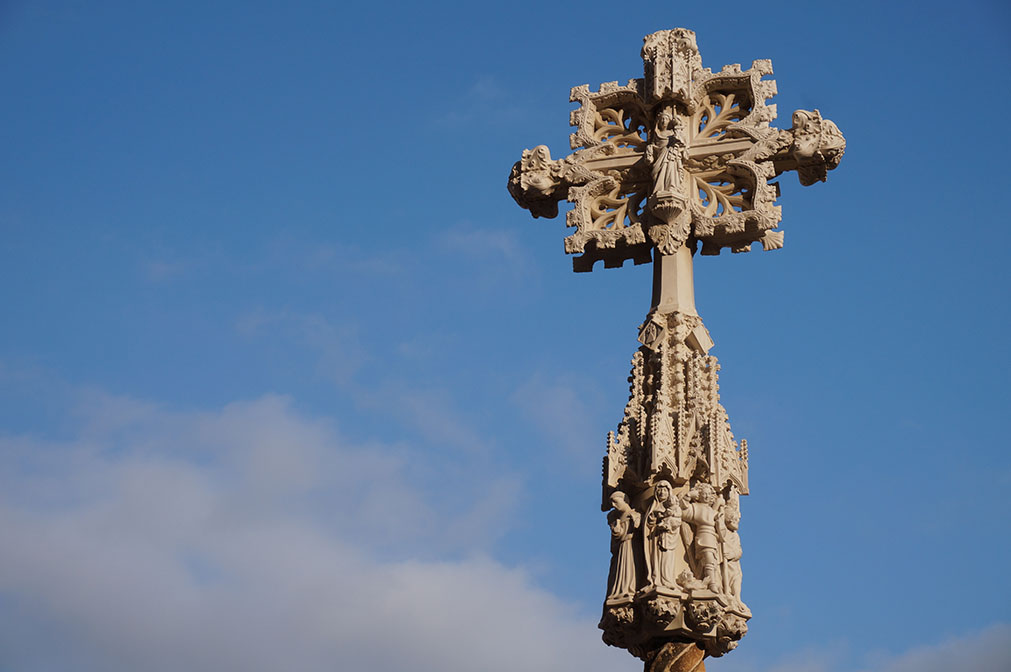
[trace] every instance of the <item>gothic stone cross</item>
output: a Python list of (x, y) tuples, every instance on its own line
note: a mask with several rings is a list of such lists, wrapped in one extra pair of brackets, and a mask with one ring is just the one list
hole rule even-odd
[(544, 144), (526, 151), (512, 169), (508, 187), (514, 199), (536, 217), (555, 217), (563, 197), (574, 204), (565, 222), (576, 231), (564, 241), (575, 271), (590, 271), (598, 259), (606, 268), (654, 260), (653, 305), (638, 334), (642, 345), (633, 358), (629, 403), (616, 433), (609, 433), (604, 461), (603, 505), (612, 534), (612, 560), (601, 626), (605, 643), (623, 647), (646, 661), (647, 670), (702, 669), (702, 656), (719, 656), (734, 648), (746, 631), (750, 612), (740, 598), (739, 496), (748, 493), (748, 451), (746, 441), (735, 441), (719, 398), (716, 359), (707, 353), (713, 344), (693, 305), (692, 254), (717, 255), (723, 247), (746, 253), (756, 241), (767, 251), (783, 246), (777, 184), (768, 180), (794, 169), (805, 186), (823, 180), (842, 158), (846, 143), (836, 125), (815, 111), (796, 110), (789, 131), (770, 127), (777, 111), (765, 102), (777, 93), (769, 60), (756, 60), (747, 71), (733, 64), (716, 73), (703, 67), (693, 31), (680, 28), (647, 35), (643, 45), (644, 77), (622, 85), (610, 81), (591, 93), (587, 85), (572, 88), (570, 100), (580, 105), (571, 115), (573, 154), (555, 161)]

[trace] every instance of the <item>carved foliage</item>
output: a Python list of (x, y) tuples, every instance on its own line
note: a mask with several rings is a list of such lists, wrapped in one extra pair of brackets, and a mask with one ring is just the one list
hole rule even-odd
[(620, 605), (616, 606), (605, 606), (601, 620), (597, 626), (603, 631), (603, 641), (609, 645), (627, 648), (632, 644), (629, 639), (629, 634), (634, 632), (633, 628), (635, 621), (635, 609), (630, 605)]
[(646, 130), (649, 126), (649, 117), (642, 95), (642, 80), (634, 79), (620, 87), (617, 82), (603, 83), (597, 92), (591, 92), (586, 84), (571, 89), (570, 102), (579, 102), (580, 106), (570, 114), (570, 124), (577, 129), (570, 137), (570, 145), (572, 149), (596, 147), (602, 144), (609, 144), (618, 148), (639, 148), (644, 145)]
[(680, 603), (677, 599), (661, 598), (654, 598), (645, 603), (644, 608), (644, 613), (655, 623), (662, 625), (667, 625), (677, 616), (680, 609)]
[(707, 641), (706, 653), (714, 657), (719, 657), (735, 648), (748, 630), (745, 617), (726, 611), (718, 622), (714, 639)]
[(714, 628), (722, 615), (722, 611), (717, 603), (709, 601), (692, 601), (686, 606), (685, 615), (685, 620), (689, 627), (699, 634), (706, 634)]
[(565, 239), (565, 248), (568, 253), (583, 253), (588, 243), (593, 242), (597, 249), (612, 249), (621, 244), (630, 245), (645, 243), (641, 219), (642, 202), (645, 197), (642, 193), (623, 194), (621, 182), (606, 176), (582, 187), (576, 187), (570, 193), (569, 199), (575, 202), (577, 206), (567, 214), (567, 224), (576, 228), (577, 232)]

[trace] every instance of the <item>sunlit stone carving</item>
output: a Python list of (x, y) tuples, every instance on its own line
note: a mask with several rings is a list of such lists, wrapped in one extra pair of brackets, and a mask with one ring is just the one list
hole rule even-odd
[(514, 199), (536, 217), (556, 217), (562, 198), (574, 204), (565, 221), (575, 231), (564, 240), (575, 271), (590, 271), (599, 259), (608, 267), (654, 261), (652, 308), (638, 331), (640, 346), (632, 358), (629, 401), (616, 431), (608, 433), (603, 468), (603, 503), (612, 537), (612, 558), (601, 624), (604, 642), (627, 649), (645, 662), (647, 671), (704, 670), (703, 658), (732, 651), (746, 632), (751, 612), (742, 600), (740, 496), (748, 494), (748, 445), (732, 434), (727, 413), (720, 402), (717, 359), (709, 354), (714, 342), (695, 309), (692, 272), (693, 254), (716, 255), (724, 248), (746, 253), (757, 242), (767, 251), (783, 247), (776, 176), (795, 169), (803, 186), (826, 180), (827, 172), (839, 166), (846, 144), (836, 125), (815, 111), (797, 110), (787, 131), (769, 126), (777, 111), (765, 102), (777, 92), (769, 60), (757, 60), (746, 70), (731, 64), (716, 72), (703, 67), (694, 32), (680, 28), (647, 35), (643, 45), (644, 77), (624, 84), (609, 81), (592, 93), (587, 85), (572, 88), (570, 99), (580, 105), (570, 116), (572, 155), (553, 160), (544, 144), (524, 152), (511, 171), (508, 187)]
[(636, 556), (634, 546), (635, 532), (641, 521), (641, 514), (631, 508), (626, 494), (616, 490), (611, 495), (612, 510), (608, 515), (608, 522), (612, 532), (612, 566), (609, 584), (610, 588), (606, 600), (608, 604), (613, 605), (631, 602), (637, 592), (637, 581)]

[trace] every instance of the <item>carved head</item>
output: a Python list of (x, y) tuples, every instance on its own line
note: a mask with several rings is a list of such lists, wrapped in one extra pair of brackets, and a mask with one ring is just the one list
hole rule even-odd
[(555, 192), (559, 185), (554, 173), (555, 165), (551, 159), (549, 149), (544, 145), (540, 145), (530, 150), (524, 150), (521, 160), (513, 166), (508, 185), (509, 192), (520, 206), (530, 210), (534, 217), (555, 217), (558, 213), (558, 196)]
[(731, 499), (728, 503), (724, 510), (724, 518), (727, 528), (735, 532), (739, 527), (740, 519), (740, 510), (735, 500)]
[(689, 496), (692, 501), (697, 501), (709, 505), (713, 505), (716, 500), (716, 494), (713, 486), (708, 483), (703, 482), (698, 484), (690, 491)]
[(627, 496), (624, 492), (616, 491), (610, 495), (610, 500), (614, 509), (620, 512), (625, 513), (631, 511)]
[(668, 480), (659, 480), (654, 487), (654, 498), (657, 502), (665, 505), (673, 502), (673, 486)]
[(670, 103), (663, 103), (657, 111), (656, 120), (657, 128), (666, 130), (673, 125), (675, 117), (673, 107)]
[(802, 184), (807, 186), (817, 181), (825, 181), (827, 172), (838, 166), (845, 150), (845, 140), (838, 128), (831, 120), (823, 119), (819, 111), (796, 110), (792, 117), (793, 125), (791, 129), (794, 138), (790, 150), (793, 157), (798, 162), (798, 175)]

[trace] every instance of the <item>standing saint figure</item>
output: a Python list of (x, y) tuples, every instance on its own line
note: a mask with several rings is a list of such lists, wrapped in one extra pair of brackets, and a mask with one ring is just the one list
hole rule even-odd
[(702, 482), (689, 491), (687, 501), (683, 498), (680, 503), (683, 521), (691, 525), (694, 533), (694, 551), (692, 555), (696, 569), (696, 577), (700, 573), (703, 584), (714, 592), (721, 592), (721, 582), (718, 576), (718, 541), (716, 529), (716, 494), (712, 485)]
[(740, 609), (745, 608), (740, 597), (742, 578), (742, 573), (740, 562), (742, 555), (742, 547), (738, 531), (740, 519), (740, 510), (735, 501), (731, 500), (723, 510), (723, 514), (720, 518), (720, 533), (725, 566), (724, 573), (725, 592), (730, 597), (732, 604)]
[(612, 554), (613, 560), (612, 579), (606, 601), (621, 601), (630, 600), (635, 595), (637, 582), (633, 543), (633, 536), (641, 521), (641, 514), (631, 508), (625, 493), (616, 490), (610, 497), (613, 509), (608, 515), (607, 520), (612, 533)]
[(673, 106), (665, 102), (659, 109), (645, 151), (645, 158), (650, 167), (653, 183), (645, 208), (655, 220), (648, 229), (649, 238), (663, 254), (672, 254), (686, 242), (691, 232), (691, 219), (685, 187), (684, 162), (687, 156), (686, 142), (679, 135), (680, 128), (676, 119)]
[(661, 480), (654, 485), (654, 496), (647, 512), (644, 525), (647, 569), (649, 580), (648, 588), (663, 587), (676, 589), (676, 562), (677, 536), (682, 520), (673, 493), (673, 486), (668, 480)]
[(645, 151), (646, 159), (650, 164), (653, 180), (652, 194), (657, 197), (681, 191), (683, 161), (685, 146), (677, 133), (677, 127), (672, 106), (668, 103), (663, 105), (657, 115), (653, 132)]

